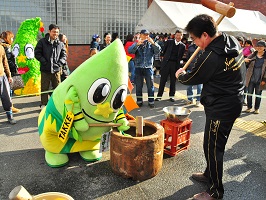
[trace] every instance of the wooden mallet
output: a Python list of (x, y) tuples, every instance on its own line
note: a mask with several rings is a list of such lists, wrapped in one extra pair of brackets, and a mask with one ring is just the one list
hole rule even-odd
[[(235, 15), (236, 9), (233, 7), (234, 3), (230, 2), (231, 3), (227, 4), (214, 0), (201, 0), (202, 5), (212, 10), (221, 14), (221, 16), (216, 20), (217, 27), (224, 18), (225, 17), (231, 18), (232, 17)], [(198, 54), (201, 49), (202, 48), (198, 47), (183, 67), (184, 71), (186, 69), (193, 60), (197, 54)]]

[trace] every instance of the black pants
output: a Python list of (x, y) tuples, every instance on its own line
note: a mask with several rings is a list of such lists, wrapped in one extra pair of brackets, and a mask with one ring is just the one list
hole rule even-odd
[(2, 105), (5, 111), (10, 111), (12, 106), (12, 104), (10, 94), (10, 86), (8, 81), (8, 77), (7, 79), (6, 75), (2, 75), (4, 76), (0, 76), (0, 96), (2, 103)]
[(235, 120), (235, 119), (224, 121), (226, 120), (214, 120), (206, 117), (206, 122), (204, 136), (204, 142), (203, 144), (204, 152), (207, 164), (207, 167), (204, 174), (209, 179), (208, 184), (208, 188), (207, 192), (214, 198), (222, 198), (224, 193), (224, 189), (222, 181), (223, 173), (223, 160), (225, 148), (228, 138)]
[(175, 74), (177, 70), (178, 66), (177, 62), (175, 61), (168, 61), (168, 63), (163, 67), (161, 67), (160, 73), (161, 75), (158, 92), (157, 97), (162, 97), (164, 91), (165, 85), (167, 81), (168, 75), (170, 75), (170, 86), (169, 97), (174, 98), (175, 94), (176, 86), (175, 88), (176, 82), (176, 78)]

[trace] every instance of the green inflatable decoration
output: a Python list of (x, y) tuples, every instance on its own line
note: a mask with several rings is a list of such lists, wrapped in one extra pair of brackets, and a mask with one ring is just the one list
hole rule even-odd
[[(127, 96), (128, 70), (126, 56), (121, 40), (117, 39), (109, 46), (83, 63), (65, 80), (55, 89), (45, 108), (41, 112), (39, 116), (38, 123), (39, 133), (41, 142), (45, 150), (45, 158), (48, 165), (52, 167), (59, 167), (68, 163), (68, 153), (79, 152), (82, 158), (87, 161), (95, 161), (100, 159), (103, 155), (99, 151), (101, 138), (103, 134), (110, 131), (112, 127), (102, 125), (113, 122), (122, 124), (118, 128), (121, 132), (129, 129), (128, 122), (121, 108)], [(89, 124), (103, 124), (98, 127)]]
[(19, 73), (22, 74), (22, 78), (24, 82), (25, 87), (21, 89), (15, 91), (15, 94), (19, 95), (24, 94), (22, 95), (29, 94), (40, 94), (40, 66), (39, 61), (36, 60), (34, 56), (34, 49), (37, 43), (37, 38), (39, 31), (44, 32), (43, 23), (41, 22), (41, 18), (37, 17), (36, 18), (28, 19), (21, 23), (13, 43), (13, 52), (16, 58)]

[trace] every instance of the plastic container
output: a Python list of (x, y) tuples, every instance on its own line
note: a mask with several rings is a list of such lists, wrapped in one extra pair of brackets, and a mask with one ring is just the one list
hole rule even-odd
[(163, 120), (159, 123), (164, 127), (165, 132), (164, 143), (164, 153), (165, 153), (171, 156), (175, 156), (180, 152), (184, 150), (188, 149), (190, 142), (190, 136), (192, 125), (192, 121), (191, 119), (187, 119), (184, 121), (179, 122), (175, 122), (165, 119), (167, 120)]

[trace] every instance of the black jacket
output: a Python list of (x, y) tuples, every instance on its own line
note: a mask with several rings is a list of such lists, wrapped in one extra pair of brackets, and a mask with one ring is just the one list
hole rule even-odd
[[(167, 66), (166, 65), (170, 58), (172, 51), (172, 49), (175, 44), (175, 40), (174, 39), (170, 39), (166, 41), (164, 45), (163, 52), (162, 50), (161, 56), (163, 56), (163, 60), (161, 64), (161, 67)], [(180, 42), (179, 46), (177, 62), (178, 64), (178, 68), (180, 68), (180, 62), (185, 52), (185, 44), (181, 42)]]
[(195, 85), (203, 83), (203, 87), (201, 95), (201, 102), (205, 109), (206, 116), (209, 117), (219, 119), (233, 119), (239, 116), (242, 108), (244, 84), (245, 84), (245, 69), (244, 58), (238, 41), (233, 37), (223, 33), (219, 37), (215, 38), (206, 48), (198, 58), (191, 72), (185, 74), (181, 74), (177, 80), (186, 85)]
[(39, 40), (35, 48), (35, 57), (40, 63), (41, 64), (40, 69), (42, 72), (51, 72), (51, 67), (52, 67), (54, 72), (56, 72), (60, 71), (62, 66), (66, 63), (66, 52), (65, 48), (64, 43), (59, 41), (60, 40), (55, 40), (53, 44), (49, 41), (49, 33), (44, 36), (46, 37)]
[(17, 67), (14, 54), (13, 54), (11, 49), (11, 45), (7, 44), (6, 42), (3, 42), (0, 44), (4, 47), (7, 59), (8, 59), (8, 63), (11, 74), (11, 76), (13, 76), (17, 74), (18, 74), (18, 67)]

